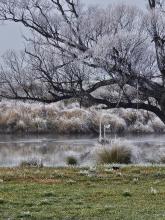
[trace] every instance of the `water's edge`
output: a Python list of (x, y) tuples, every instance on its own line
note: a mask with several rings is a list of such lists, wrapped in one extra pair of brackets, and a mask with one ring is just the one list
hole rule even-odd
[[(98, 147), (98, 142), (97, 144), (98, 137), (94, 135), (51, 135), (47, 135), (0, 135), (0, 167), (9, 167), (17, 166), (23, 161), (33, 159), (42, 160), (44, 166), (66, 166), (66, 157), (70, 156), (74, 156), (79, 159), (81, 166), (91, 165), (95, 165), (95, 161), (94, 154)], [(148, 163), (157, 162), (160, 156), (165, 155), (165, 135), (129, 135), (125, 136), (116, 137), (121, 143), (124, 142), (131, 147), (133, 151), (136, 158), (135, 163), (145, 164), (146, 162)], [(115, 136), (112, 136), (108, 138), (115, 139)]]

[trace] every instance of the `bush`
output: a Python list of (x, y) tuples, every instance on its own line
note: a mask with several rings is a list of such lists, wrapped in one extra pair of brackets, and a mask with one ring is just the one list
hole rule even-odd
[(80, 134), (99, 133), (100, 117), (100, 112), (102, 116), (102, 125), (111, 125), (111, 128), (106, 130), (107, 133), (151, 133), (155, 132), (157, 133), (161, 133), (165, 131), (165, 126), (158, 117), (152, 114), (142, 110), (137, 112), (137, 110), (114, 109), (108, 110), (104, 110), (100, 111), (97, 105), (90, 108), (79, 108), (78, 102), (70, 104), (65, 106), (64, 102), (60, 102), (53, 104), (47, 104), (45, 105), (37, 103), (31, 103), (0, 101), (0, 133), (15, 133), (13, 132), (22, 133), (56, 133), (63, 134)]
[(5, 200), (1, 198), (0, 199), (0, 204), (4, 204), (5, 202)]
[(164, 154), (161, 158), (160, 162), (163, 164), (165, 164), (165, 156)]
[(128, 190), (125, 191), (121, 194), (125, 197), (131, 197), (131, 192)]
[(43, 165), (42, 161), (39, 161), (35, 159), (30, 159), (32, 160), (22, 161), (19, 166), (22, 168), (27, 167), (35, 167), (42, 168), (43, 166)]
[(69, 156), (69, 158), (68, 156), (66, 160), (67, 164), (68, 165), (76, 166), (78, 163), (77, 159), (73, 156)]
[(124, 146), (121, 146), (113, 145), (112, 148), (105, 148), (101, 150), (98, 154), (98, 162), (102, 164), (118, 163), (121, 164), (129, 164), (131, 163), (131, 159), (132, 153), (130, 149)]

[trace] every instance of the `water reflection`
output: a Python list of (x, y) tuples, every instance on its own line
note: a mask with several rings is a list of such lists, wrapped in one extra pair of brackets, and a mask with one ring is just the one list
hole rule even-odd
[[(27, 136), (1, 135), (0, 138), (0, 167), (11, 166), (15, 166), (20, 165), (21, 161), (34, 159), (41, 160), (45, 166), (66, 166), (66, 157), (71, 155), (77, 157), (81, 165), (93, 165), (95, 162), (94, 154), (93, 153), (97, 147), (97, 136), (59, 136), (49, 135), (31, 136)], [(159, 161), (160, 156), (165, 155), (165, 135), (148, 135), (143, 136), (130, 136), (120, 137), (120, 141), (126, 140), (132, 146), (137, 146), (133, 149), (135, 154), (138, 154), (138, 160), (136, 160), (136, 163), (143, 163), (155, 161), (155, 162)]]

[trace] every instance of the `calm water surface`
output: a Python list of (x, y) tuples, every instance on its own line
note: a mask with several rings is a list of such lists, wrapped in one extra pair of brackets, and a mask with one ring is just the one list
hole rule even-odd
[[(96, 154), (98, 147), (97, 141), (98, 137), (96, 136), (74, 136), (40, 135), (39, 136), (33, 135), (27, 136), (5, 135), (0, 135), (0, 167), (7, 167), (18, 166), (22, 161), (34, 159), (35, 160), (42, 161), (45, 166), (62, 166), (66, 165), (66, 158), (69, 156), (76, 156), (81, 166), (82, 165), (91, 165), (95, 164), (96, 160)], [(136, 135), (135, 136), (129, 135), (131, 136), (118, 137), (121, 143), (127, 141), (127, 145), (131, 147), (134, 155), (133, 162), (136, 163), (146, 163), (155, 161), (155, 162), (159, 161), (160, 157), (165, 156), (165, 135), (142, 135), (144, 136)]]

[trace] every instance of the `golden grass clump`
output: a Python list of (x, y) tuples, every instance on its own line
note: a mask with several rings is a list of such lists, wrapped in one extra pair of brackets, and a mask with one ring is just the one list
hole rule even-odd
[(130, 148), (124, 146), (120, 146), (114, 145), (110, 148), (105, 148), (101, 149), (98, 153), (98, 162), (101, 164), (109, 164), (113, 163), (126, 164), (130, 164), (131, 162), (132, 153)]
[(30, 159), (32, 160), (27, 160), (21, 161), (21, 163), (19, 165), (20, 168), (30, 168), (34, 167), (43, 168), (43, 164), (42, 161), (41, 161), (34, 159)]

